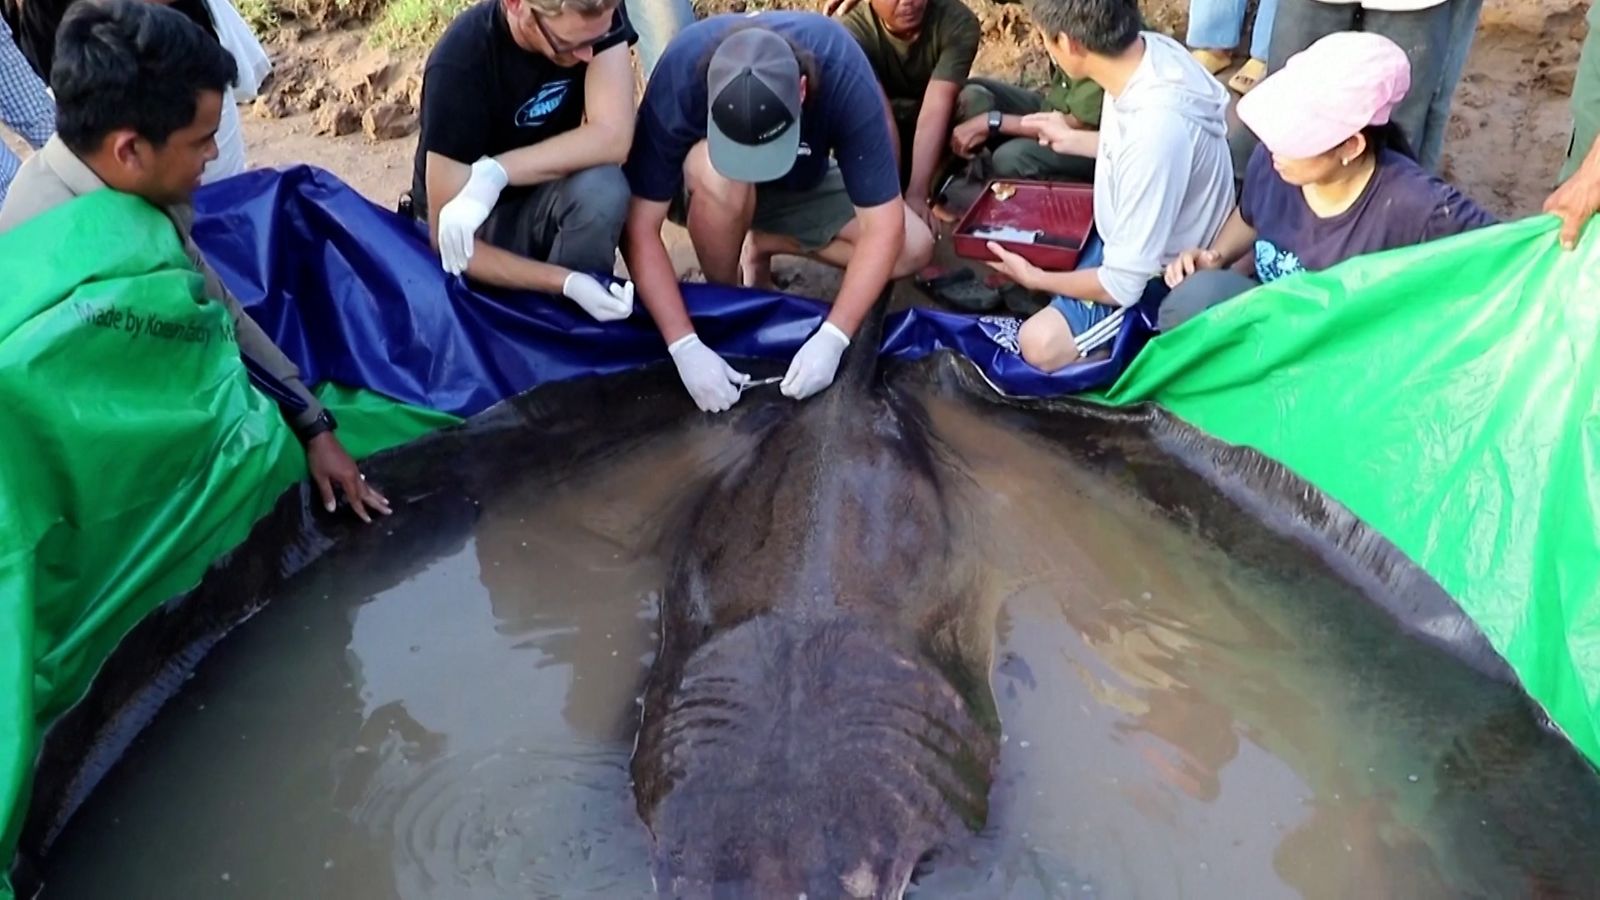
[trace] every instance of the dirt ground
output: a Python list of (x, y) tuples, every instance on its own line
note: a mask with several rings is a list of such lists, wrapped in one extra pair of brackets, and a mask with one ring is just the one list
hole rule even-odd
[[(1446, 150), (1445, 175), (1486, 206), (1508, 218), (1536, 212), (1550, 188), (1568, 144), (1570, 121), (1567, 105), (1583, 33), (1588, 0), (1487, 0), (1468, 70), (1458, 90)], [(366, 47), (362, 28), (330, 33), (281, 31), (267, 40), (277, 68), (268, 97), (254, 104), (244, 118), (251, 162), (262, 167), (309, 163), (331, 170), (377, 202), (390, 205), (409, 184), (411, 159), (415, 147), (414, 114), (423, 51), (391, 53)], [(1029, 30), (1021, 6), (972, 0), (984, 23), (985, 35), (977, 67), (981, 73), (1027, 82), (1041, 81), (1047, 62)], [(1153, 25), (1182, 36), (1186, 0), (1146, 0), (1146, 13)], [(363, 131), (362, 113), (371, 119), (374, 106), (390, 121), (367, 123), (409, 133), (399, 139), (375, 140)], [(716, 6), (737, 6), (742, 0), (712, 0)]]

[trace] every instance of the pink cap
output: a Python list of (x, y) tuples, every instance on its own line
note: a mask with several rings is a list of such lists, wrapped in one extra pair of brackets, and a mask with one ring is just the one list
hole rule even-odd
[(1326, 36), (1290, 58), (1282, 69), (1268, 76), (1238, 102), (1237, 113), (1244, 124), (1251, 129), (1273, 155), (1293, 159), (1313, 158), (1330, 150), (1370, 125), (1385, 125), (1411, 86), (1410, 63), (1403, 50), (1389, 38), (1366, 32), (1340, 32)]

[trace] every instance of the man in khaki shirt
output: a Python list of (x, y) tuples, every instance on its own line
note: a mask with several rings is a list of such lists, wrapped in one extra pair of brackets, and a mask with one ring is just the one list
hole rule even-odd
[(277, 402), (306, 449), (308, 468), (329, 511), (335, 508), (334, 486), (340, 488), (357, 516), (370, 523), (369, 508), (388, 514), (388, 502), (369, 485), (335, 435), (333, 419), (300, 380), (298, 371), (250, 317), (203, 259), (191, 236), (193, 213), (190, 201), (206, 164), (217, 155), (215, 137), (220, 121), (223, 90), (236, 78), (236, 64), (227, 51), (188, 18), (163, 6), (131, 0), (78, 0), (60, 25), (52, 77), (57, 101), (57, 134), (22, 166), (0, 211), (0, 234), (82, 195), (107, 188), (133, 194), (168, 212), (191, 262), (205, 279), (205, 296), (223, 301), (235, 322), (239, 348), (255, 383)]

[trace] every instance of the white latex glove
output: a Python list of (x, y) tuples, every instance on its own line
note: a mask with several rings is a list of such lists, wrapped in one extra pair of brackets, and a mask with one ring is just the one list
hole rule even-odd
[(597, 321), (604, 322), (625, 319), (632, 314), (634, 302), (634, 284), (630, 281), (604, 286), (596, 279), (584, 273), (572, 272), (564, 281), (563, 294), (577, 303)]
[(508, 181), (508, 177), (502, 166), (492, 158), (485, 157), (472, 164), (470, 178), (459, 193), (438, 211), (438, 245), (444, 271), (457, 276), (466, 270), (474, 249), (476, 232), (492, 211)]
[(830, 322), (825, 321), (819, 330), (807, 340), (794, 357), (784, 379), (780, 385), (780, 390), (784, 395), (797, 400), (802, 400), (827, 388), (834, 380), (840, 360), (850, 341), (844, 333)]
[(681, 380), (699, 408), (706, 412), (721, 412), (731, 408), (741, 395), (740, 386), (749, 381), (750, 376), (732, 368), (716, 353), (702, 343), (696, 334), (691, 333), (672, 343), (668, 349), (677, 367)]

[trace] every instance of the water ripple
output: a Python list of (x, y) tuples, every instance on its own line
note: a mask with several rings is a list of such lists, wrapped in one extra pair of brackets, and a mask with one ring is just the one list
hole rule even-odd
[(405, 744), (396, 742), (368, 754), (356, 754), (346, 775), (357, 778), (359, 799), (347, 812), (381, 843), (387, 842), (401, 898), (594, 897), (618, 898), (650, 896), (646, 837), (634, 814), (628, 782), (626, 749), (568, 746), (556, 750), (511, 746), (485, 752), (456, 752), (418, 763)]

